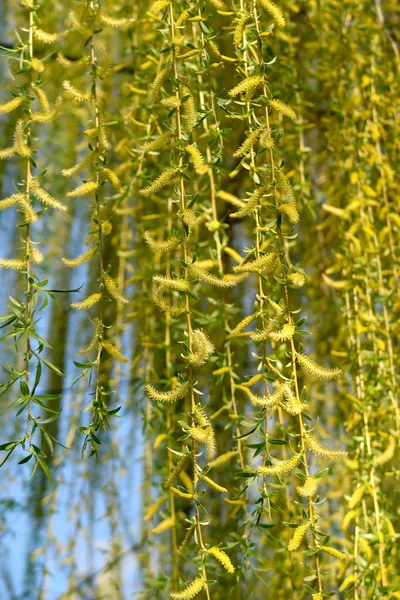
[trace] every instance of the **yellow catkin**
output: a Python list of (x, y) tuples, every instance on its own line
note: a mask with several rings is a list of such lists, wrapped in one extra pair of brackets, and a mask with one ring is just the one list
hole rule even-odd
[(239, 209), (241, 210), (231, 213), (229, 217), (237, 219), (243, 218), (252, 214), (259, 206), (261, 198), (265, 195), (265, 187), (258, 187), (255, 191), (249, 198), (245, 204)]
[(128, 304), (129, 300), (123, 296), (123, 295), (120, 291), (116, 282), (110, 275), (106, 274), (104, 276), (104, 284), (107, 291), (112, 298), (121, 304)]
[(162, 88), (164, 82), (168, 76), (170, 71), (168, 67), (166, 67), (159, 71), (154, 80), (151, 86), (149, 94), (151, 103), (154, 104), (159, 100), (161, 94)]
[(80, 310), (85, 310), (90, 308), (100, 301), (101, 297), (101, 293), (94, 293), (83, 300), (81, 301), (72, 303), (71, 306), (72, 308)]
[(156, 151), (164, 148), (174, 136), (176, 134), (172, 131), (169, 131), (162, 134), (162, 135), (151, 141), (147, 142), (140, 147), (140, 150), (145, 153), (152, 151)]
[(89, 194), (94, 191), (98, 189), (98, 185), (96, 182), (88, 181), (67, 193), (66, 196), (71, 198), (83, 196)]
[(97, 247), (93, 246), (83, 253), (73, 259), (68, 259), (63, 257), (62, 260), (65, 266), (70, 267), (76, 267), (89, 262), (91, 258), (95, 255), (97, 251)]
[(175, 521), (174, 519), (170, 517), (171, 518), (167, 518), (160, 522), (157, 526), (152, 529), (152, 533), (154, 534), (158, 534), (168, 530), (175, 526)]
[(264, 377), (264, 375), (262, 374), (257, 374), (255, 375), (254, 375), (249, 379), (243, 383), (241, 385), (244, 387), (250, 388), (251, 387), (255, 384), (262, 380)]
[(263, 7), (271, 16), (280, 28), (284, 28), (286, 26), (286, 22), (282, 12), (280, 8), (276, 4), (270, 0), (260, 0), (260, 2)]
[(10, 158), (15, 155), (15, 150), (14, 146), (12, 147), (11, 147), (0, 150), (0, 160), (4, 160)]
[(362, 485), (356, 489), (353, 493), (349, 501), (349, 509), (354, 509), (357, 505), (362, 499), (366, 490), (366, 485)]
[(303, 274), (299, 273), (291, 273), (288, 277), (288, 281), (292, 286), (296, 288), (300, 288), (304, 286), (305, 282), (305, 278)]
[(273, 331), (269, 333), (269, 336), (272, 340), (277, 341), (287, 341), (293, 338), (295, 331), (295, 326), (292, 324), (286, 323), (288, 324), (284, 324), (282, 329), (278, 331)]
[(85, 102), (90, 100), (91, 96), (90, 92), (82, 91), (73, 86), (69, 80), (65, 80), (63, 83), (63, 87), (68, 96), (69, 96), (79, 102)]
[(233, 574), (235, 570), (235, 568), (232, 563), (228, 555), (224, 551), (217, 547), (210, 547), (207, 551), (210, 555), (217, 559), (228, 573)]
[(171, 110), (176, 109), (181, 106), (181, 102), (179, 98), (176, 96), (170, 96), (172, 97), (162, 98), (161, 102), (167, 109)]
[(116, 18), (109, 15), (103, 14), (105, 13), (100, 13), (100, 20), (105, 24), (110, 26), (114, 28), (120, 28), (126, 25), (131, 22), (131, 20), (126, 18)]
[(68, 169), (63, 169), (61, 172), (64, 177), (70, 177), (76, 174), (82, 170), (85, 169), (86, 166), (92, 162), (92, 153), (91, 153), (86, 156), (74, 166)]
[(187, 131), (192, 131), (196, 123), (196, 109), (194, 99), (192, 94), (188, 88), (185, 85), (182, 89), (182, 98), (188, 97), (183, 104), (183, 117), (185, 121)]
[(210, 462), (208, 464), (209, 467), (213, 468), (217, 468), (225, 464), (231, 460), (237, 455), (237, 451), (229, 451), (219, 456)]
[(336, 558), (340, 560), (346, 560), (346, 555), (342, 552), (334, 548), (326, 546), (322, 546), (321, 545), (320, 550), (330, 555), (331, 556)]
[(48, 192), (39, 186), (38, 182), (34, 179), (31, 184), (31, 189), (33, 194), (40, 202), (46, 206), (63, 211), (67, 211), (67, 207), (64, 204), (57, 200)]
[(34, 71), (38, 73), (42, 73), (43, 72), (45, 67), (44, 66), (43, 62), (36, 58), (32, 58), (31, 61), (31, 66)]
[(375, 466), (381, 466), (385, 464), (390, 461), (393, 457), (395, 452), (396, 447), (396, 443), (395, 439), (392, 435), (389, 439), (388, 445), (384, 452), (378, 456), (373, 457), (373, 462)]
[[(178, 462), (174, 468), (171, 472), (168, 477), (164, 483), (164, 487), (166, 488), (170, 488), (172, 484), (175, 480), (177, 478), (182, 474), (184, 469), (186, 465), (189, 460), (189, 455), (183, 455)], [(185, 486), (188, 488), (189, 490), (189, 486)], [(188, 387), (187, 390), (189, 389)]]
[(261, 274), (266, 272), (270, 272), (274, 267), (276, 263), (277, 257), (276, 253), (268, 253), (252, 261), (238, 265), (234, 266), (233, 270), (238, 273), (254, 273)]
[(274, 99), (270, 101), (270, 106), (277, 111), (294, 121), (297, 120), (297, 115), (293, 108), (292, 108), (280, 100), (278, 99)]
[(307, 356), (301, 353), (296, 352), (296, 358), (298, 362), (305, 371), (311, 375), (317, 378), (330, 380), (339, 378), (342, 374), (341, 369), (327, 369), (320, 367), (317, 363)]
[(171, 600), (191, 600), (197, 596), (202, 590), (205, 584), (204, 579), (198, 577), (192, 581), (183, 591), (179, 592), (175, 592), (170, 595)]
[(173, 179), (179, 169), (172, 167), (162, 173), (150, 184), (144, 188), (140, 190), (140, 194), (144, 196), (149, 196), (161, 190), (165, 186)]
[(161, 392), (155, 388), (151, 384), (147, 384), (145, 387), (147, 394), (152, 400), (168, 404), (173, 403), (179, 400), (184, 398), (187, 394), (189, 390), (189, 382), (179, 383), (174, 389), (167, 391), (163, 391)]
[(107, 341), (103, 341), (102, 344), (103, 348), (116, 360), (123, 363), (128, 363), (129, 359), (125, 356), (122, 353), (118, 348), (109, 342)]
[(176, 495), (181, 498), (184, 499), (188, 500), (192, 500), (195, 498), (194, 494), (188, 493), (189, 492), (184, 492), (179, 489), (172, 486), (171, 486), (170, 490)]
[(260, 314), (261, 313), (257, 312), (247, 316), (239, 322), (237, 326), (231, 331), (230, 336), (234, 337), (238, 335), (244, 331), (247, 327), (249, 325), (256, 319), (257, 319)]
[(310, 524), (306, 523), (297, 527), (288, 545), (288, 551), (291, 552), (296, 551), (299, 547), (307, 530)]
[(346, 577), (339, 588), (339, 592), (341, 592), (349, 588), (349, 587), (357, 582), (357, 579), (355, 575), (350, 575)]
[(87, 57), (83, 57), (77, 60), (70, 60), (64, 56), (63, 52), (58, 52), (57, 55), (57, 61), (63, 68), (68, 69), (77, 70), (81, 68), (87, 64)]
[(262, 132), (262, 128), (259, 128), (252, 131), (246, 138), (239, 148), (234, 152), (233, 157), (238, 158), (243, 157), (251, 151)]
[(37, 215), (34, 211), (32, 207), (31, 203), (27, 198), (26, 196), (22, 195), (19, 201), (22, 211), (24, 215), (25, 221), (27, 223), (34, 224), (37, 220)]
[(241, 45), (246, 26), (250, 21), (250, 18), (246, 15), (242, 15), (238, 20), (234, 30), (233, 39), (233, 43), (236, 48)]
[(159, 498), (155, 503), (148, 508), (144, 516), (144, 520), (146, 521), (151, 519), (158, 511), (161, 506), (166, 502), (167, 498), (167, 496), (162, 496), (164, 497)]
[(215, 490), (222, 493), (227, 493), (228, 491), (225, 487), (221, 486), (208, 477), (208, 476), (201, 474), (200, 477), (201, 480)]
[(94, 324), (94, 330), (93, 335), (89, 343), (84, 347), (80, 348), (77, 352), (81, 355), (88, 354), (90, 353), (99, 347), (100, 342), (103, 332), (103, 326), (101, 322), (97, 319), (95, 319)]
[(228, 373), (229, 372), (231, 372), (231, 367), (229, 367), (225, 366), (227, 367), (222, 367), (217, 369), (212, 372), (212, 374), (216, 376)]
[(305, 438), (305, 444), (308, 450), (320, 457), (333, 460), (336, 459), (343, 459), (347, 454), (347, 452), (342, 450), (332, 450), (324, 446), (319, 442), (315, 436), (309, 433), (306, 433)]
[(189, 266), (189, 271), (190, 275), (199, 280), (214, 286), (222, 288), (230, 288), (236, 285), (235, 281), (225, 279), (214, 275), (210, 273), (206, 270), (202, 268), (195, 263), (194, 263)]
[(43, 254), (42, 253), (37, 247), (32, 247), (30, 253), (30, 257), (33, 263), (34, 262), (36, 264), (43, 262), (44, 258)]
[(0, 258), (0, 268), (3, 268), (9, 270), (20, 270), (24, 269), (26, 265), (25, 261), (18, 259), (12, 259)]
[(101, 167), (101, 170), (112, 185), (119, 194), (123, 194), (124, 192), (124, 188), (123, 188), (117, 175), (112, 169), (104, 167)]
[(46, 44), (49, 44), (54, 43), (59, 39), (59, 35), (57, 33), (53, 33), (47, 32), (39, 28), (35, 27), (33, 32), (36, 39)]
[(227, 7), (225, 3), (220, 0), (209, 0), (210, 4), (211, 4), (219, 11), (226, 11), (227, 9)]
[(28, 158), (31, 156), (31, 151), (30, 147), (26, 144), (24, 132), (24, 128), (25, 126), (24, 121), (21, 119), (17, 121), (14, 136), (14, 152), (23, 157)]
[(247, 204), (240, 199), (232, 194), (222, 190), (219, 190), (217, 194), (217, 198), (221, 199), (239, 208), (243, 208)]
[(189, 291), (190, 287), (189, 281), (179, 278), (175, 278), (175, 279), (168, 277), (160, 275), (153, 276), (153, 281), (163, 287), (178, 291), (183, 292)]
[(301, 453), (299, 454), (294, 454), (290, 459), (282, 461), (276, 461), (273, 465), (267, 466), (261, 466), (256, 469), (256, 473), (263, 476), (269, 475), (273, 475), (282, 476), (290, 472), (297, 466), (299, 462), (301, 457)]
[(237, 85), (229, 91), (229, 97), (235, 97), (239, 95), (244, 95), (249, 100), (256, 90), (263, 82), (263, 78), (259, 76), (253, 76), (243, 80)]
[(179, 552), (182, 552), (188, 548), (193, 537), (196, 529), (194, 525), (188, 529), (186, 534), (179, 548)]
[(274, 146), (274, 140), (272, 136), (272, 132), (270, 128), (265, 127), (260, 137), (259, 142), (260, 146), (263, 148), (273, 148)]
[(24, 195), (22, 194), (16, 193), (0, 201), (0, 211), (5, 210), (15, 205), (23, 199), (24, 199)]
[(7, 114), (11, 112), (16, 109), (24, 103), (25, 97), (23, 96), (18, 96), (5, 103), (1, 104), (0, 105), (0, 114)]
[(344, 530), (348, 530), (347, 529), (352, 521), (356, 518), (357, 514), (357, 511), (353, 509), (347, 512), (343, 519), (342, 526)]
[(196, 146), (192, 145), (188, 145), (185, 149), (187, 153), (191, 156), (195, 170), (198, 175), (202, 175), (208, 172), (208, 168), (205, 164), (204, 159), (199, 150)]
[(302, 486), (298, 486), (297, 489), (298, 494), (303, 497), (310, 498), (316, 493), (317, 489), (317, 481), (316, 477), (308, 476)]
[(214, 347), (208, 337), (203, 330), (197, 329), (192, 332), (192, 351), (187, 355), (183, 357), (188, 361), (188, 363), (194, 366), (199, 366), (203, 365), (206, 361), (214, 352)]
[(295, 203), (293, 202), (289, 202), (281, 204), (278, 208), (280, 212), (286, 214), (292, 223), (298, 223), (299, 221), (299, 214)]
[(149, 10), (150, 13), (155, 14), (159, 13), (160, 12), (166, 8), (169, 4), (170, 3), (166, 0), (156, 0), (151, 6)]
[(83, 24), (81, 19), (72, 11), (70, 11), (68, 15), (68, 20), (74, 30), (81, 34), (82, 36), (86, 38), (90, 38), (91, 37), (93, 33), (91, 29)]
[(154, 239), (154, 237), (147, 231), (142, 235), (145, 241), (153, 252), (170, 252), (176, 249), (180, 244), (180, 239), (175, 237), (168, 238), (165, 240), (159, 241)]

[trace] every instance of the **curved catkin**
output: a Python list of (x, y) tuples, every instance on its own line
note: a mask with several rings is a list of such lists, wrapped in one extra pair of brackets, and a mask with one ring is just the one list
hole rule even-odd
[(80, 310), (86, 310), (90, 308), (100, 301), (101, 297), (101, 293), (94, 293), (89, 296), (83, 300), (81, 301), (72, 303), (71, 306), (72, 308)]
[(259, 128), (250, 132), (249, 134), (239, 148), (233, 153), (233, 157), (239, 158), (244, 156), (250, 152), (260, 136), (262, 132), (263, 128)]
[(201, 473), (199, 476), (202, 481), (215, 490), (221, 493), (227, 493), (228, 491), (226, 488), (218, 484), (206, 475), (205, 475)]
[(270, 272), (274, 267), (276, 263), (277, 259), (277, 255), (274, 253), (268, 253), (261, 256), (253, 261), (245, 262), (239, 265), (234, 266), (233, 270), (238, 273), (254, 273), (261, 274), (266, 272)]
[(183, 591), (179, 592), (175, 592), (170, 595), (171, 600), (191, 600), (197, 596), (201, 592), (204, 587), (205, 583), (201, 577), (198, 577), (192, 581)]
[(173, 518), (169, 517), (160, 522), (157, 526), (152, 529), (152, 533), (155, 534), (159, 534), (170, 529), (175, 526), (175, 521)]
[(334, 548), (326, 546), (321, 546), (319, 549), (327, 554), (340, 560), (346, 560), (346, 554)]
[(161, 506), (166, 502), (167, 498), (167, 496), (162, 496), (154, 503), (148, 508), (143, 517), (145, 521), (150, 520), (158, 511)]
[(140, 190), (140, 194), (147, 197), (159, 191), (168, 184), (172, 181), (178, 170), (177, 168), (171, 167), (162, 173), (150, 184), (144, 188)]
[(297, 527), (288, 545), (288, 551), (291, 552), (295, 551), (299, 548), (304, 536), (306, 532), (309, 527), (309, 523), (307, 523)]
[(39, 183), (34, 179), (31, 184), (31, 190), (34, 196), (41, 202), (46, 206), (59, 210), (66, 211), (67, 207), (63, 204), (57, 200), (49, 193), (47, 191), (40, 187)]
[(339, 588), (338, 592), (342, 592), (346, 590), (352, 586), (352, 585), (357, 583), (357, 577), (354, 575), (348, 575), (343, 581)]
[(183, 85), (181, 96), (181, 102), (184, 98), (184, 102), (182, 103), (183, 113), (183, 118), (186, 123), (186, 128), (189, 132), (193, 130), (196, 123), (196, 108), (194, 98), (189, 88)]
[(279, 206), (279, 211), (282, 213), (286, 214), (292, 223), (298, 223), (299, 221), (299, 214), (295, 203), (291, 202), (286, 202), (288, 203), (284, 203)]
[(210, 547), (207, 551), (210, 555), (217, 559), (228, 573), (233, 574), (235, 570), (235, 568), (232, 563), (228, 555), (224, 551), (217, 547)]
[[(177, 464), (172, 470), (169, 475), (167, 479), (164, 483), (164, 487), (166, 488), (170, 488), (172, 484), (179, 476), (183, 471), (185, 467), (189, 460), (189, 455), (185, 454), (180, 459)], [(187, 392), (188, 390), (190, 388), (187, 388)]]
[(119, 194), (123, 194), (125, 190), (122, 186), (120, 181), (117, 175), (112, 169), (105, 167), (101, 167), (101, 171), (106, 177), (115, 189)]
[(5, 210), (15, 205), (23, 199), (24, 199), (24, 195), (22, 194), (17, 193), (10, 196), (0, 201), (0, 211)]
[(261, 86), (263, 82), (263, 78), (259, 76), (253, 76), (247, 78), (243, 80), (233, 88), (229, 92), (229, 96), (233, 98), (240, 95), (245, 95), (246, 99), (250, 99), (259, 86)]
[(305, 371), (316, 378), (330, 380), (339, 378), (342, 374), (342, 369), (327, 369), (320, 367), (317, 363), (307, 356), (302, 353), (296, 352), (296, 358), (298, 362)]
[(272, 340), (277, 341), (287, 341), (293, 338), (295, 331), (295, 327), (294, 325), (290, 323), (285, 323), (280, 331), (270, 331), (269, 336)]
[(178, 304), (172, 304), (171, 300), (163, 296), (163, 294), (166, 289), (169, 289), (165, 286), (162, 285), (153, 291), (153, 300), (156, 306), (161, 310), (167, 314), (175, 317), (181, 315), (186, 309), (185, 303), (183, 300)]
[(178, 237), (173, 237), (160, 241), (156, 240), (149, 231), (144, 231), (143, 237), (146, 242), (153, 252), (170, 252), (176, 249), (180, 245), (181, 241)]
[(240, 46), (242, 43), (243, 37), (245, 30), (246, 26), (250, 21), (250, 19), (248, 15), (244, 14), (237, 21), (237, 23), (234, 30), (233, 37), (233, 43), (236, 48)]
[(1, 104), (0, 105), (0, 114), (8, 114), (16, 109), (24, 103), (25, 99), (25, 97), (21, 95), (22, 96), (17, 96), (15, 97), (11, 100), (5, 103)]
[(102, 345), (102, 346), (110, 356), (111, 356), (116, 360), (123, 363), (128, 363), (129, 359), (125, 356), (122, 353), (118, 348), (108, 341), (103, 340)]
[(121, 304), (128, 304), (129, 300), (123, 296), (119, 289), (116, 281), (108, 274), (104, 274), (104, 284), (107, 291), (112, 298)]
[(91, 181), (89, 181), (75, 188), (66, 194), (67, 197), (71, 198), (83, 196), (89, 194), (94, 191), (95, 191), (99, 188), (98, 183)]
[(96, 254), (97, 250), (97, 246), (93, 246), (85, 252), (73, 259), (69, 259), (62, 257), (62, 261), (66, 267), (76, 267), (89, 262), (92, 257)]
[(26, 262), (22, 260), (13, 258), (0, 258), (0, 268), (3, 268), (9, 270), (14, 270), (19, 271), (25, 268), (26, 268)]
[(334, 460), (335, 459), (342, 459), (347, 456), (347, 452), (342, 450), (332, 450), (323, 446), (312, 433), (307, 432), (305, 436), (305, 444), (307, 448), (313, 453), (323, 458)]
[(184, 357), (188, 362), (190, 364), (194, 366), (200, 366), (204, 364), (207, 360), (214, 352), (214, 346), (211, 342), (208, 337), (203, 330), (197, 329), (192, 332), (192, 349), (188, 355), (184, 355)]
[(35, 27), (33, 31), (33, 33), (36, 39), (46, 44), (51, 44), (56, 42), (59, 38), (59, 34), (57, 33), (53, 33), (47, 32), (37, 27)]
[(259, 0), (264, 9), (270, 14), (280, 28), (284, 28), (286, 25), (286, 21), (281, 10), (275, 3), (270, 0)]
[(153, 151), (157, 151), (162, 149), (167, 146), (167, 145), (175, 135), (175, 131), (167, 131), (156, 138), (143, 144), (140, 148), (141, 152), (145, 153)]
[(177, 496), (180, 498), (188, 500), (193, 500), (195, 497), (195, 495), (190, 493), (184, 492), (181, 490), (177, 488), (171, 486), (170, 490)]
[(396, 447), (396, 441), (394, 437), (390, 436), (388, 444), (386, 448), (382, 454), (373, 457), (373, 462), (374, 466), (381, 466), (385, 464), (391, 460), (394, 456), (395, 451)]
[(256, 469), (256, 473), (263, 476), (270, 475), (274, 475), (281, 476), (290, 472), (297, 466), (300, 461), (302, 455), (300, 454), (294, 454), (290, 459), (282, 461), (276, 462), (275, 464), (268, 466), (261, 466)]
[(81, 355), (88, 354), (98, 348), (103, 334), (103, 325), (97, 318), (94, 322), (94, 330), (93, 335), (89, 343), (84, 347), (80, 348), (77, 352)]
[(248, 199), (244, 206), (240, 210), (233, 213), (230, 213), (230, 217), (237, 219), (243, 218), (252, 214), (259, 206), (261, 200), (265, 193), (265, 187), (258, 187)]
[(224, 288), (229, 288), (234, 287), (237, 283), (233, 280), (224, 279), (215, 275), (200, 267), (196, 263), (192, 263), (189, 267), (189, 272), (191, 276), (203, 282), (217, 287)]
[(221, 199), (235, 206), (241, 208), (243, 207), (247, 204), (244, 202), (236, 196), (230, 193), (223, 190), (221, 190), (217, 192), (217, 198)]
[(25, 138), (25, 124), (23, 120), (19, 119), (16, 124), (14, 135), (14, 152), (22, 157), (29, 158), (32, 153), (31, 148), (27, 144)]
[(90, 101), (91, 96), (90, 92), (81, 91), (74, 86), (73, 86), (69, 80), (65, 80), (63, 83), (63, 87), (68, 96), (69, 96), (77, 101), (81, 103)]
[(317, 490), (317, 481), (316, 477), (308, 476), (305, 481), (303, 485), (297, 487), (297, 491), (299, 495), (306, 498), (310, 498), (313, 497)]
[(297, 119), (297, 115), (293, 108), (290, 107), (290, 106), (278, 99), (274, 99), (270, 101), (270, 106), (277, 111), (294, 121), (298, 120)]
[(61, 172), (64, 177), (70, 177), (76, 174), (80, 171), (85, 169), (91, 163), (93, 159), (92, 153), (87, 154), (82, 160), (72, 167), (68, 169), (63, 169)]
[(160, 71), (159, 71), (154, 80), (151, 86), (149, 94), (151, 104), (155, 104), (158, 101), (161, 95), (162, 87), (164, 82), (167, 78), (171, 70), (167, 67), (165, 67)]
[(218, 457), (208, 463), (209, 468), (217, 468), (225, 464), (230, 461), (237, 456), (237, 450), (233, 450), (235, 451), (230, 451), (218, 456)]
[(241, 320), (235, 328), (231, 331), (230, 336), (234, 337), (241, 334), (252, 322), (258, 318), (260, 313), (256, 312), (245, 317)]
[(195, 526), (191, 526), (187, 531), (187, 532), (178, 550), (181, 553), (185, 551), (189, 546), (193, 538), (196, 529)]
[(208, 172), (208, 168), (205, 163), (204, 158), (197, 147), (193, 144), (185, 147), (186, 152), (191, 156), (195, 170), (198, 175), (202, 175)]
[(166, 391), (161, 392), (155, 388), (151, 384), (147, 384), (145, 387), (147, 394), (151, 399), (155, 401), (169, 404), (177, 401), (184, 398), (187, 394), (189, 390), (189, 382), (183, 383), (178, 383), (176, 387), (172, 390)]
[(153, 281), (158, 284), (162, 287), (182, 292), (187, 292), (190, 288), (190, 284), (187, 280), (180, 278), (176, 278), (174, 279), (166, 276), (158, 275), (153, 276)]

